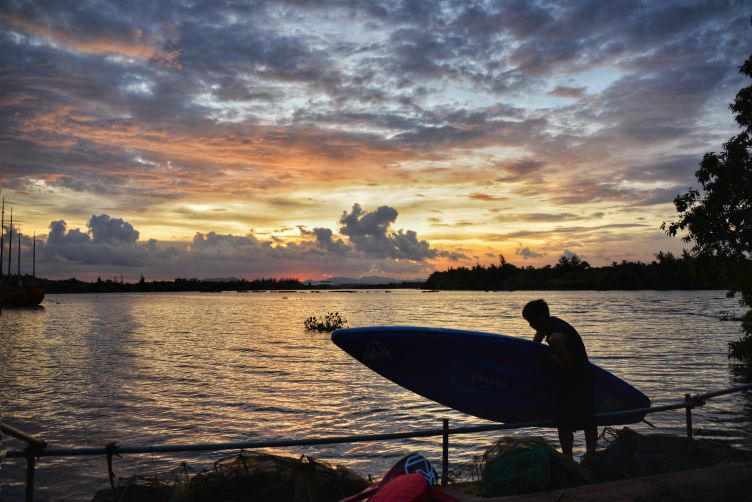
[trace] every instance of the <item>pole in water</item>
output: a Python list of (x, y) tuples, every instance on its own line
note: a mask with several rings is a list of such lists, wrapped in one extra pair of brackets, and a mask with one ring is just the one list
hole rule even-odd
[(686, 414), (687, 439), (693, 440), (692, 419), (692, 415), (691, 411), (692, 407), (692, 400), (690, 394), (685, 394)]

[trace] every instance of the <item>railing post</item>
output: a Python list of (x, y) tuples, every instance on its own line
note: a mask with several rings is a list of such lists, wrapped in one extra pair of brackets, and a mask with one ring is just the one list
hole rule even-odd
[(449, 419), (443, 419), (443, 423), (442, 430), (443, 428), (442, 455), (442, 470), (441, 485), (446, 486), (448, 478), (448, 474), (449, 436), (448, 429), (449, 431)]
[(26, 485), (25, 490), (25, 500), (28, 502), (33, 502), (34, 483), (35, 473), (35, 458), (33, 452), (30, 451), (26, 457), (27, 461)]
[(112, 442), (106, 446), (106, 455), (109, 479), (111, 488), (113, 493), (113, 497), (116, 496), (115, 475), (113, 469), (112, 461), (113, 453), (116, 453), (116, 442)]
[(686, 418), (687, 438), (691, 440), (693, 439), (692, 413), (692, 409), (693, 403), (690, 394), (685, 394), (685, 402)]

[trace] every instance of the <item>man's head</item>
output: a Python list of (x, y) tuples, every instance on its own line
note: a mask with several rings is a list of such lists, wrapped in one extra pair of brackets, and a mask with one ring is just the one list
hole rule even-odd
[(522, 312), (522, 316), (528, 321), (531, 327), (537, 331), (543, 331), (547, 324), (550, 317), (549, 307), (543, 299), (539, 299), (537, 300), (531, 301), (525, 305)]

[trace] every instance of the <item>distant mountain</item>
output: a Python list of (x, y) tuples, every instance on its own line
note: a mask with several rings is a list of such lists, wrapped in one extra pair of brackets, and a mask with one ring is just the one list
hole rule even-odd
[(365, 276), (360, 278), (344, 277), (332, 277), (328, 279), (316, 280), (307, 280), (303, 283), (328, 283), (334, 285), (373, 285), (388, 284), (408, 282), (423, 282), (423, 279), (405, 280), (379, 276)]

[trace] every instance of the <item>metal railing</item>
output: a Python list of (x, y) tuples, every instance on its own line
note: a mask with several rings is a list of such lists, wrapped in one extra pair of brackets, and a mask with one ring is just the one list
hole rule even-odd
[[(449, 428), (449, 419), (442, 419), (442, 428), (390, 433), (274, 440), (196, 444), (153, 445), (141, 446), (125, 446), (112, 443), (104, 447), (86, 448), (51, 448), (43, 441), (7, 424), (0, 422), (0, 431), (28, 443), (24, 450), (11, 450), (4, 453), (6, 458), (23, 458), (27, 460), (26, 491), (26, 501), (33, 501), (35, 461), (43, 457), (82, 456), (106, 455), (111, 488), (115, 490), (115, 477), (112, 465), (113, 455), (131, 454), (236, 450), (299, 446), (326, 445), (348, 443), (381, 441), (414, 438), (442, 436), (442, 469), (441, 482), (446, 485), (448, 473), (449, 435), (540, 427), (555, 426), (555, 421), (547, 420), (501, 424), (492, 424)], [(633, 415), (643, 415), (681, 409), (686, 409), (686, 429), (688, 438), (693, 440), (692, 419), (692, 409), (703, 406), (708, 399), (752, 389), (752, 384), (746, 384), (698, 395), (685, 394), (683, 401), (667, 405), (622, 411), (597, 414), (596, 419), (616, 418)]]

